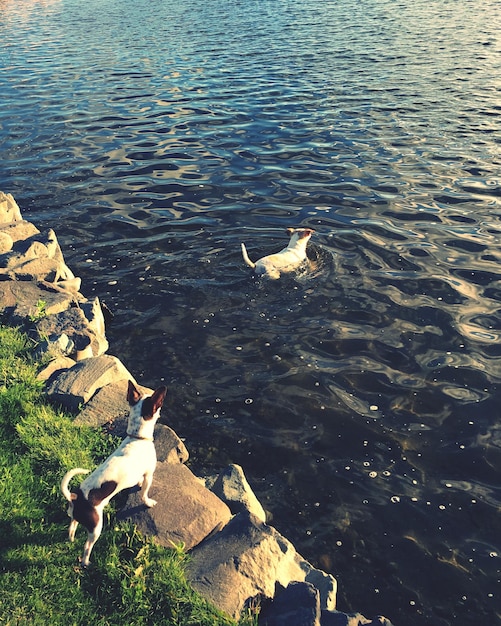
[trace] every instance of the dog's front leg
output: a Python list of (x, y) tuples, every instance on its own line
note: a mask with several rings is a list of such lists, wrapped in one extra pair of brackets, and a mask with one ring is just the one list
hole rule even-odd
[(153, 499), (149, 498), (148, 494), (152, 483), (153, 477), (153, 472), (145, 472), (142, 482), (143, 491), (142, 496), (142, 500), (146, 506), (150, 508), (156, 505), (157, 501)]

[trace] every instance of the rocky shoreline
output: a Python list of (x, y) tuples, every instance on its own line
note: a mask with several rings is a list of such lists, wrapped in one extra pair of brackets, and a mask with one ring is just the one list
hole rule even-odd
[[(380, 616), (369, 619), (357, 613), (344, 613), (336, 610), (337, 582), (333, 576), (314, 567), (297, 552), (292, 543), (266, 522), (266, 514), (249, 485), (240, 466), (230, 465), (215, 476), (201, 478), (194, 475), (186, 464), (189, 454), (184, 442), (166, 425), (158, 423), (155, 432), (158, 461), (151, 492), (159, 504), (150, 510), (141, 503), (137, 492), (132, 491), (117, 517), (132, 520), (143, 534), (150, 535), (167, 548), (181, 543), (191, 556), (188, 571), (189, 580), (197, 591), (221, 610), (236, 618), (247, 608), (261, 605), (259, 624), (263, 626), (333, 626), (392, 625), (388, 619)], [(39, 374), (49, 399), (75, 414), (75, 423), (106, 428), (120, 436), (125, 436), (127, 413), (126, 391), (128, 379), (141, 387), (117, 357), (108, 354), (109, 344), (106, 338), (107, 311), (97, 298), (89, 302), (80, 292), (81, 282), (66, 265), (54, 231), (41, 232), (31, 223), (23, 220), (19, 207), (11, 195), (0, 192), (0, 310), (3, 324), (22, 327), (35, 338), (39, 357), (50, 356), (50, 362)]]

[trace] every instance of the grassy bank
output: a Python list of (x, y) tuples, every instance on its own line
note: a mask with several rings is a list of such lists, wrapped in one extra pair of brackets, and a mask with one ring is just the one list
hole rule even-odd
[[(75, 426), (69, 416), (55, 409), (44, 400), (41, 383), (36, 380), (37, 365), (31, 359), (31, 345), (26, 336), (14, 329), (0, 327), (0, 624), (17, 625), (121, 625), (218, 626), (235, 624), (197, 596), (186, 582), (184, 568), (187, 556), (180, 550), (163, 548), (140, 536), (131, 525), (116, 522), (112, 506), (105, 513), (105, 528), (93, 554), (93, 561), (86, 571), (77, 566), (87, 531), (80, 527), (74, 544), (70, 544), (67, 537), (69, 519), (66, 515), (65, 503), (59, 491), (60, 480), (66, 470), (78, 466), (93, 469), (117, 444), (99, 430)], [(253, 621), (249, 618), (239, 623), (251, 625)]]

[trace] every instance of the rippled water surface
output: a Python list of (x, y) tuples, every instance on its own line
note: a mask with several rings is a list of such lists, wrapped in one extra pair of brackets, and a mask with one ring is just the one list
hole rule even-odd
[[(501, 6), (498, 0), (234, 0), (84, 0), (0, 0), (0, 190), (14, 194), (26, 219), (57, 231), (67, 263), (83, 280), (83, 294), (102, 298), (116, 315), (108, 331), (111, 349), (143, 383), (153, 386), (165, 379), (170, 389), (165, 418), (187, 441), (195, 471), (212, 472), (229, 462), (241, 463), (274, 524), (308, 559), (339, 578), (338, 609), (388, 615), (397, 626), (491, 625), (501, 623), (501, 428), (500, 413), (501, 349), (501, 157), (501, 43)], [(313, 269), (276, 282), (254, 279), (240, 256), (240, 241), (245, 241), (252, 259), (285, 246), (285, 227), (298, 225), (316, 229), (309, 248)]]

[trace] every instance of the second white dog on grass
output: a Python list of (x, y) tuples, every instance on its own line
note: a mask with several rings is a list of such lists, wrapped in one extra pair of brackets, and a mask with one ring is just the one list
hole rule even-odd
[(315, 230), (308, 228), (288, 228), (287, 233), (290, 238), (288, 246), (277, 253), (263, 257), (254, 263), (250, 260), (244, 243), (241, 244), (243, 259), (248, 266), (254, 269), (257, 274), (266, 276), (272, 279), (278, 279), (282, 273), (289, 273), (299, 268), (303, 263), (307, 261), (306, 248), (308, 242)]
[(68, 490), (70, 481), (76, 474), (88, 474), (89, 470), (78, 468), (73, 469), (66, 473), (61, 482), (61, 491), (69, 502), (68, 515), (71, 519), (69, 530), (69, 539), (73, 542), (79, 521), (88, 530), (88, 536), (84, 548), (81, 564), (85, 568), (89, 563), (89, 558), (94, 545), (100, 536), (103, 525), (103, 510), (113, 496), (123, 490), (138, 485), (142, 486), (142, 500), (147, 507), (153, 507), (157, 502), (148, 496), (157, 462), (156, 452), (153, 440), (154, 429), (166, 394), (166, 387), (160, 387), (150, 396), (143, 394), (129, 380), (127, 397), (130, 407), (127, 435), (120, 446), (92, 473), (73, 491)]

